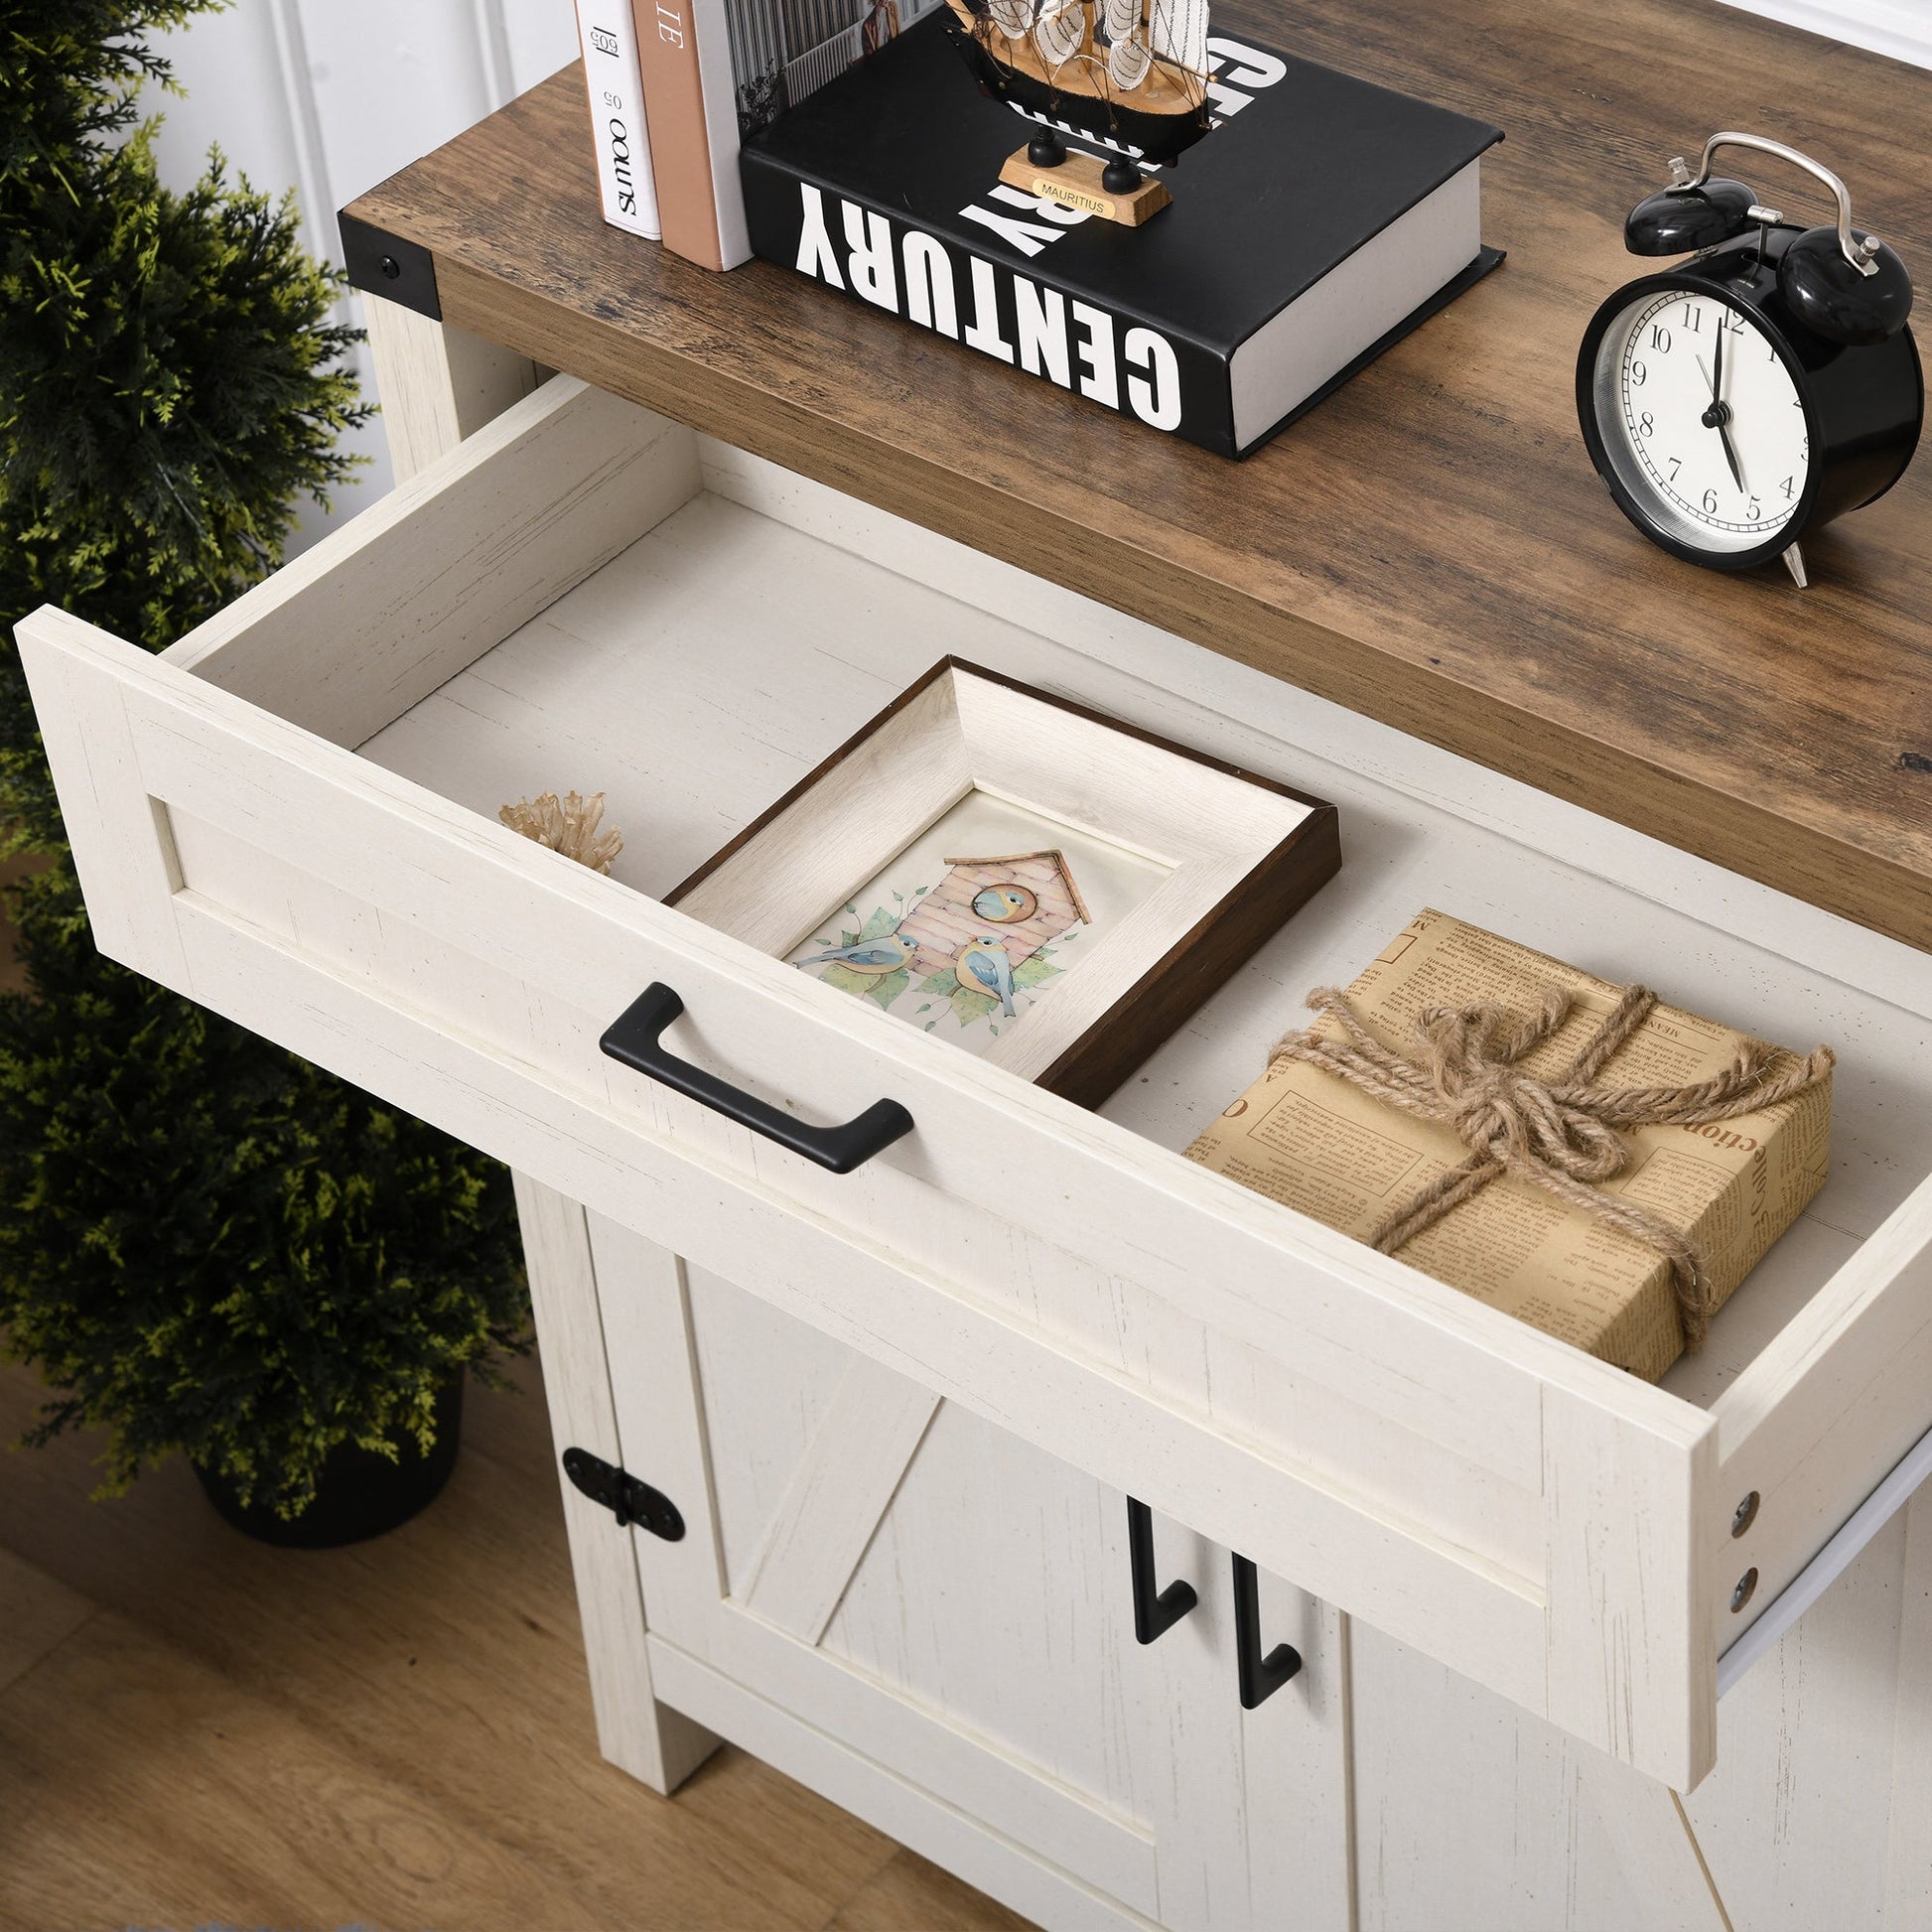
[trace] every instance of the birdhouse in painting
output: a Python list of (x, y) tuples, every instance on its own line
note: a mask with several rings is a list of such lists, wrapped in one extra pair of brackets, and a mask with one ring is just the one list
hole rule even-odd
[(947, 859), (948, 872), (897, 928), (901, 936), (918, 946), (912, 964), (914, 974), (931, 974), (952, 965), (962, 947), (976, 938), (997, 938), (1015, 966), (1076, 924), (1090, 922), (1090, 916), (1064, 857), (1057, 849), (1000, 857)]

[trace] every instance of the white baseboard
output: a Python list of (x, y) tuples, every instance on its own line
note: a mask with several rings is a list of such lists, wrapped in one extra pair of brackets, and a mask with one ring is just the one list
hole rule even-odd
[(1861, 48), (1923, 67), (1932, 67), (1932, 5), (1923, 0), (1726, 0), (1726, 4)]

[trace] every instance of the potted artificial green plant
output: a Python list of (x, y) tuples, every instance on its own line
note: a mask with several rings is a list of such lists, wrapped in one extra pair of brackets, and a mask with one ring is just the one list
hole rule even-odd
[(347, 473), (338, 436), (364, 416), (345, 358), (355, 337), (333, 319), (340, 283), (300, 253), (293, 210), (228, 182), (217, 155), (193, 191), (173, 195), (159, 184), (133, 91), (170, 75), (145, 36), (206, 9), (211, 0), (0, 0), (8, 54), (0, 97), (0, 851), (37, 851), (47, 868), (10, 891), (30, 991), (0, 997), (0, 1338), (13, 1356), (38, 1365), (54, 1393), (30, 1442), (78, 1424), (107, 1430), (106, 1488), (122, 1489), (148, 1460), (181, 1449), (224, 1515), (271, 1541), (347, 1542), (400, 1521), (440, 1488), (455, 1453), (464, 1377), (526, 1345), (527, 1305), (507, 1174), (493, 1163), (96, 954), (11, 636), (11, 620), (49, 600), (159, 649), (279, 562), (298, 497), (321, 497)]

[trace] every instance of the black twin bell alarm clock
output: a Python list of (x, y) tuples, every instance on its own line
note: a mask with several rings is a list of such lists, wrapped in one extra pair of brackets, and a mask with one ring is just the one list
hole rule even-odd
[[(1695, 175), (1682, 159), (1672, 162), (1673, 184), (1639, 203), (1625, 222), (1625, 244), (1635, 255), (1691, 258), (1620, 288), (1596, 312), (1584, 338), (1577, 370), (1578, 413), (1591, 460), (1620, 508), (1644, 534), (1677, 557), (1716, 569), (1740, 572), (1781, 556), (1800, 587), (1807, 581), (1798, 543), (1807, 531), (1877, 498), (1903, 475), (1916, 449), (1924, 414), (1924, 379), (1907, 320), (1912, 304), (1911, 278), (1893, 249), (1853, 226), (1848, 188), (1834, 173), (1782, 143), (1734, 131), (1711, 136)], [(1748, 149), (1793, 164), (1823, 184), (1836, 200), (1836, 221), (1801, 229), (1739, 181), (1712, 177), (1713, 157), (1724, 146)]]

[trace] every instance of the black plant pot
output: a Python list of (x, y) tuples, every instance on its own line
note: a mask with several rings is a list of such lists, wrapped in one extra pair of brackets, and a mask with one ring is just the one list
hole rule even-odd
[(460, 1445), (465, 1373), (459, 1370), (437, 1393), (434, 1411), (435, 1442), (427, 1456), (409, 1439), (402, 1443), (396, 1462), (352, 1444), (341, 1445), (326, 1457), (314, 1502), (291, 1520), (261, 1502), (242, 1503), (229, 1479), (196, 1465), (196, 1474), (212, 1506), (229, 1524), (255, 1540), (280, 1547), (314, 1549), (342, 1547), (381, 1535), (412, 1519), (440, 1493), (453, 1471)]

